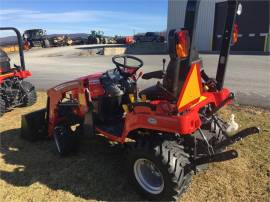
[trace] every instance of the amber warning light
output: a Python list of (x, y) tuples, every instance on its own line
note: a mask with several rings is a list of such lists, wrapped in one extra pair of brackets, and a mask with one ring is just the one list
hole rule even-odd
[(189, 34), (187, 30), (183, 30), (178, 32), (177, 33), (177, 37), (178, 41), (177, 39), (176, 50), (177, 56), (181, 58), (185, 58), (188, 57), (189, 53), (190, 45), (190, 39)]
[(232, 43), (233, 45), (237, 43), (238, 39), (238, 35), (239, 29), (237, 24), (234, 24), (233, 30)]

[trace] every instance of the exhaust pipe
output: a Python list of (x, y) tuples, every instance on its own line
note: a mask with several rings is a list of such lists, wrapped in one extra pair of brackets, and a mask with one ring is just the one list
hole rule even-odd
[(47, 111), (45, 107), (44, 109), (38, 110), (34, 112), (29, 113), (24, 115), (22, 115), (21, 122), (21, 136), (22, 138), (32, 142), (47, 137), (47, 130), (48, 126), (46, 117)]

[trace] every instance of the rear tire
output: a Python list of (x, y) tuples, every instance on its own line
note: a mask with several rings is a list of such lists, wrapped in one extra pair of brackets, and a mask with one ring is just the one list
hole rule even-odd
[[(190, 166), (189, 155), (184, 151), (183, 146), (179, 145), (177, 142), (169, 140), (164, 140), (162, 141), (152, 138), (146, 138), (140, 139), (136, 142), (135, 146), (131, 148), (127, 156), (128, 160), (128, 171), (130, 175), (130, 178), (138, 191), (146, 197), (151, 200), (166, 201), (175, 201), (184, 193), (191, 181), (192, 175), (189, 166)], [(146, 171), (150, 169), (151, 171)]]
[(77, 143), (76, 134), (73, 134), (73, 132), (68, 126), (64, 125), (58, 125), (60, 126), (56, 126), (54, 130), (53, 136), (57, 151), (62, 156), (64, 156), (71, 153), (76, 151), (77, 147)]
[(2, 95), (0, 95), (0, 117), (3, 116), (6, 111), (6, 105), (5, 101), (2, 97)]
[(31, 83), (26, 81), (22, 81), (21, 85), (24, 90), (25, 95), (22, 96), (25, 96), (23, 100), (22, 106), (24, 107), (31, 106), (36, 103), (37, 99), (37, 95), (35, 89), (35, 87)]

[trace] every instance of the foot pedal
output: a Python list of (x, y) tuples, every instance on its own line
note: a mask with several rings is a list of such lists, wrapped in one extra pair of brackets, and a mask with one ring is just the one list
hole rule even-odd
[(95, 130), (93, 120), (93, 113), (90, 111), (88, 111), (85, 115), (84, 119), (83, 128), (83, 133), (87, 138), (87, 136), (92, 137), (95, 135)]

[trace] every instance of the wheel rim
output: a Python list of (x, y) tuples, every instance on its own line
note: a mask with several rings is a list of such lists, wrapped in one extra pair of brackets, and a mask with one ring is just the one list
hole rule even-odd
[(151, 161), (147, 159), (142, 158), (137, 160), (136, 161), (134, 165), (134, 171), (135, 177), (137, 181), (144, 190), (152, 194), (159, 194), (163, 191), (164, 187), (164, 181), (163, 176), (161, 172), (155, 164)]

